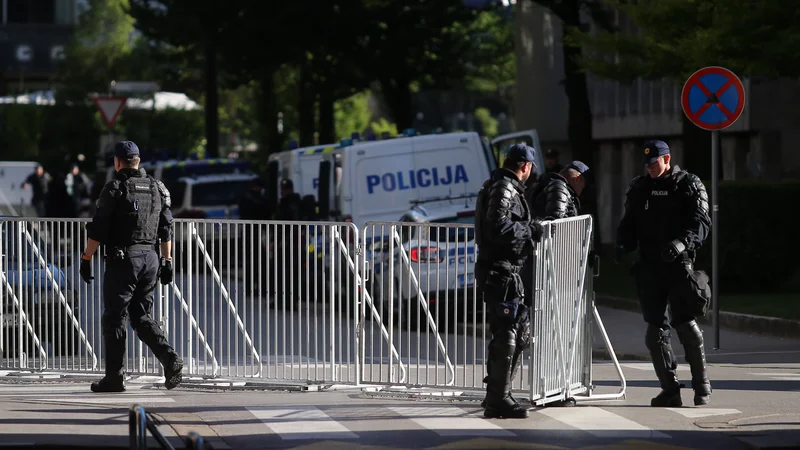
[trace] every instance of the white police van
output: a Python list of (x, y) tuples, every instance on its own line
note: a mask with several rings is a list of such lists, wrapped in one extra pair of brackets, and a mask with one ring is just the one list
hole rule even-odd
[[(268, 163), (266, 188), (268, 200), (277, 197), (277, 184), (282, 177), (292, 179), (297, 194), (315, 196), (319, 204), (320, 217), (354, 222), (359, 228), (369, 221), (395, 221), (409, 209), (416, 200), (428, 198), (458, 197), (477, 193), (510, 145), (522, 141), (539, 150), (538, 136), (535, 129), (501, 136), (492, 140), (493, 148), (475, 132), (466, 132), (419, 135), (413, 130), (406, 130), (403, 135), (391, 139), (361, 141), (346, 139), (340, 143), (289, 150), (272, 155)], [(543, 154), (537, 150), (537, 173), (544, 170)]]
[(243, 174), (228, 174), (206, 175), (190, 177), (183, 177), (177, 180), (174, 189), (170, 190), (172, 202), (172, 211), (175, 218), (225, 219), (239, 219), (239, 202), (243, 193), (252, 182), (258, 178), (255, 174)]

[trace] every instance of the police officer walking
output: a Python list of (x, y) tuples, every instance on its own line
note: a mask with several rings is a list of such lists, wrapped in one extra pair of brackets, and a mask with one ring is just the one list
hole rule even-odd
[[(650, 402), (653, 407), (682, 407), (680, 391), (682, 385), (676, 376), (677, 361), (671, 345), (670, 325), (674, 328), (684, 349), (686, 362), (690, 365), (695, 406), (710, 403), (711, 386), (707, 374), (703, 335), (696, 321), (696, 315), (702, 314), (697, 306), (699, 296), (693, 266), (696, 252), (707, 238), (711, 222), (708, 213), (708, 199), (706, 189), (698, 177), (671, 164), (669, 147), (662, 140), (648, 141), (643, 148), (643, 161), (649, 175), (635, 177), (630, 183), (626, 196), (625, 212), (617, 231), (617, 262), (626, 253), (639, 249), (639, 260), (635, 263), (631, 272), (634, 277), (644, 319), (647, 324), (645, 339), (662, 391)], [(669, 303), (671, 320), (666, 316)]]
[(526, 259), (532, 254), (534, 242), (541, 240), (543, 228), (540, 223), (532, 220), (530, 210), (524, 197), (524, 182), (533, 174), (534, 149), (524, 144), (516, 144), (510, 148), (501, 168), (495, 170), (481, 188), (477, 201), (476, 210), (475, 236), (478, 252), (475, 268), (476, 280), (486, 306), (486, 313), (492, 336), (488, 347), (487, 376), (484, 380), (487, 384), (484, 417), (528, 418), (528, 411), (517, 403), (511, 395), (511, 385), (522, 361), (522, 353), (531, 343), (530, 319), (524, 299), (524, 288), (519, 272)]
[[(96, 212), (91, 223), (87, 224), (88, 241), (81, 259), (80, 275), (87, 284), (92, 280), (91, 258), (100, 244), (104, 244), (107, 250), (103, 289), (104, 308), (101, 321), (106, 353), (105, 378), (91, 384), (92, 392), (124, 392), (123, 360), (126, 348), (126, 332), (125, 317), (129, 314), (132, 327), (163, 365), (167, 389), (174, 389), (182, 380), (183, 361), (168, 343), (162, 330), (152, 316), (155, 286), (159, 277), (162, 284), (169, 284), (174, 279), (171, 258), (172, 224), (173, 220), (170, 208), (170, 194), (164, 185), (138, 168), (140, 160), (139, 149), (132, 141), (121, 141), (114, 146), (114, 164), (117, 172), (112, 180), (106, 183), (97, 202)], [(160, 240), (161, 260), (157, 253), (157, 240)]]

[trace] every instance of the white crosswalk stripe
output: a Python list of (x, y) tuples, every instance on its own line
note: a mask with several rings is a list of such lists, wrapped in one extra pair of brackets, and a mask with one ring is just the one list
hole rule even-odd
[(431, 407), (417, 406), (407, 407), (401, 406), (399, 407), (387, 407), (392, 411), (415, 423), (436, 433), (441, 436), (514, 436), (515, 434), (491, 422), (457, 407)]
[(291, 407), (247, 407), (248, 411), (261, 421), (284, 440), (311, 439), (359, 439), (358, 435), (350, 431), (343, 425), (332, 419), (320, 409), (314, 406), (293, 406)]
[(766, 378), (771, 380), (780, 381), (800, 381), (800, 374), (796, 373), (786, 372), (774, 372), (770, 373), (749, 373), (748, 375), (756, 377), (763, 379)]
[[(341, 412), (342, 408), (335, 406), (305, 406), (247, 407), (248, 411), (263, 423), (269, 431), (284, 440), (357, 439), (364, 428), (396, 431), (425, 429), (443, 437), (465, 437), (510, 438), (521, 436), (525, 433), (543, 429), (566, 432), (578, 431), (587, 433), (595, 437), (614, 439), (670, 439), (672, 436), (600, 407), (582, 406), (571, 408), (547, 408), (531, 411), (528, 420), (496, 420), (483, 418), (483, 409), (465, 407), (432, 405), (420, 406), (361, 406), (358, 411)], [(692, 410), (688, 412), (676, 409), (672, 411), (688, 418), (697, 418), (711, 415), (734, 414), (739, 410)], [(365, 422), (369, 422), (370, 426), (366, 427)]]

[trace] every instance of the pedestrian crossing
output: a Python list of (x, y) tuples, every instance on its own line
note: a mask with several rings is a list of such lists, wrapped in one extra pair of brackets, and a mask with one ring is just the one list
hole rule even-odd
[(574, 407), (531, 408), (529, 418), (517, 420), (485, 419), (479, 404), (437, 401), (431, 402), (364, 399), (342, 394), (341, 401), (321, 404), (296, 404), (316, 401), (310, 396), (286, 396), (277, 405), (273, 396), (257, 398), (244, 396), (212, 395), (215, 401), (199, 400), (195, 392), (168, 391), (145, 384), (129, 384), (126, 393), (98, 394), (89, 392), (86, 384), (53, 384), (47, 385), (0, 385), (0, 402), (18, 400), (46, 405), (66, 415), (78, 405), (107, 406), (111, 408), (127, 408), (136, 403), (157, 412), (167, 425), (172, 422), (192, 427), (182, 413), (185, 407), (195, 408), (204, 405), (197, 413), (197, 425), (202, 424), (224, 439), (227, 431), (213, 424), (223, 423), (229, 426), (232, 439), (241, 439), (243, 435), (254, 442), (267, 443), (270, 448), (334, 449), (339, 448), (417, 448), (432, 449), (444, 442), (465, 444), (446, 448), (517, 448), (509, 443), (547, 442), (548, 449), (578, 449), (579, 444), (560, 447), (560, 442), (629, 442), (629, 446), (613, 448), (680, 450), (686, 435), (681, 429), (704, 417), (717, 416), (731, 418), (741, 414), (740, 410), (728, 408), (666, 408), (656, 410), (618, 402), (582, 404)]

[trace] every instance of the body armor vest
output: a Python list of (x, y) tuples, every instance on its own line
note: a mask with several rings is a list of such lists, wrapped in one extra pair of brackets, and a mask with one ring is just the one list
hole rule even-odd
[(112, 246), (125, 247), (140, 244), (156, 244), (159, 215), (162, 208), (162, 199), (154, 178), (148, 177), (132, 177), (120, 182), (121, 195), (116, 205), (110, 242)]

